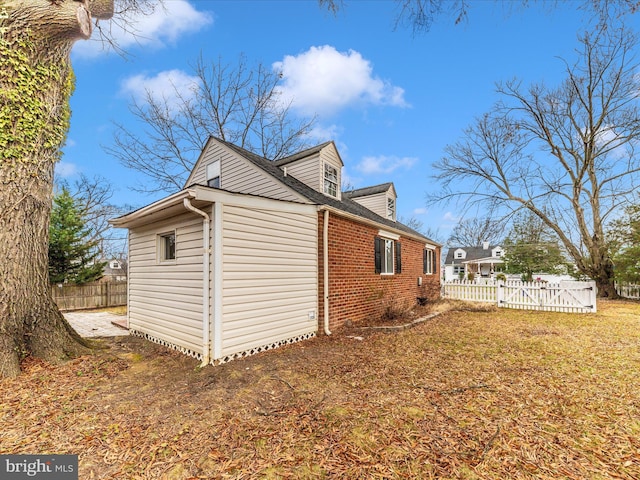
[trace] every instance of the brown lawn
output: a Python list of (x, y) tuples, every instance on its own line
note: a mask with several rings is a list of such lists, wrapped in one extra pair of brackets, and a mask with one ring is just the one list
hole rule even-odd
[(353, 328), (216, 367), (197, 368), (197, 361), (137, 338), (126, 338), (108, 342), (111, 348), (57, 367), (28, 360), (21, 378), (0, 382), (0, 453), (67, 453), (80, 455), (79, 479), (359, 478), (571, 479), (640, 478), (640, 303), (600, 301), (598, 314), (580, 315), (489, 309), (446, 312), (413, 328), (391, 334)]

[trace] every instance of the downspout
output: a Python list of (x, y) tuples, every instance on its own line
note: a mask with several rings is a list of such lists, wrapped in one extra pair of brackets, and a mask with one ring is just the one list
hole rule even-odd
[(203, 334), (203, 351), (201, 367), (207, 366), (210, 362), (210, 331), (209, 318), (210, 314), (209, 301), (209, 286), (210, 264), (210, 218), (207, 213), (194, 207), (191, 203), (189, 198), (184, 198), (183, 202), (185, 207), (189, 210), (203, 217), (203, 306), (202, 322)]
[(324, 333), (327, 335), (331, 335), (331, 331), (329, 329), (329, 259), (328, 236), (329, 214), (329, 210), (324, 208), (323, 229), (323, 306), (324, 328)]

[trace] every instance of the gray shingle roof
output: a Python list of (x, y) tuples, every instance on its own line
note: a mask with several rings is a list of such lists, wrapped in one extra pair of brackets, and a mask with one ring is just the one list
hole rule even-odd
[(309, 148), (297, 153), (272, 162), (279, 167), (286, 165), (293, 162), (297, 160), (319, 152), (326, 146), (333, 142), (329, 141), (319, 145)]
[(399, 222), (395, 222), (379, 215), (345, 196), (340, 200), (324, 195), (300, 181), (290, 175), (285, 176), (283, 171), (279, 167), (285, 161), (291, 158), (299, 159), (316, 152), (331, 142), (327, 142), (276, 162), (270, 161), (258, 155), (223, 140), (215, 138), (220, 142), (246, 159), (265, 172), (271, 175), (282, 183), (317, 205), (326, 205), (350, 214), (356, 215), (384, 226), (403, 231), (414, 236), (420, 237), (432, 244), (441, 245), (422, 234)]
[[(446, 265), (462, 264), (464, 262), (471, 260), (476, 260), (491, 257), (492, 251), (495, 248), (499, 245), (490, 245), (487, 250), (482, 247), (484, 246), (464, 247), (450, 247), (447, 253), (445, 261)], [(454, 252), (459, 249), (463, 249), (466, 253), (466, 258), (462, 259), (454, 259)]]
[(379, 185), (350, 190), (342, 193), (349, 198), (355, 198), (377, 194), (387, 192), (392, 185), (394, 185), (390, 182)]

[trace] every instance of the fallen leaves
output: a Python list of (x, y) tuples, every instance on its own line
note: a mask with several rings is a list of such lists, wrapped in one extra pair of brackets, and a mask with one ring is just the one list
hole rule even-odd
[(481, 478), (486, 479), (551, 478), (640, 478), (640, 303), (604, 302), (594, 316), (500, 310), (447, 312), (411, 329), (393, 333), (374, 333), (354, 327), (329, 337), (321, 337), (215, 367), (197, 369), (195, 360), (136, 338), (120, 340), (110, 348), (57, 367), (28, 359), (21, 378), (0, 381), (0, 453), (79, 453), (81, 478), (91, 479), (334, 478)]

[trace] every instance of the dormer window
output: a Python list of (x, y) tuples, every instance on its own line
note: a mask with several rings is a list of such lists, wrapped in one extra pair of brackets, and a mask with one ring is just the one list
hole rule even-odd
[(220, 188), (220, 161), (218, 160), (206, 166), (207, 186), (215, 188)]
[(116, 260), (112, 260), (110, 263), (109, 267), (112, 269), (121, 269), (121, 263)]
[(324, 193), (333, 197), (337, 197), (338, 187), (338, 172), (336, 168), (326, 163), (324, 165)]
[(396, 204), (395, 199), (391, 198), (387, 198), (387, 217), (390, 219), (395, 221), (396, 215)]

